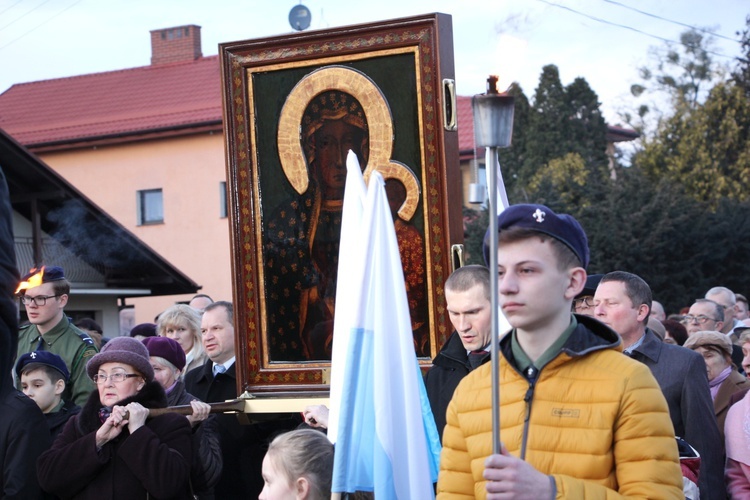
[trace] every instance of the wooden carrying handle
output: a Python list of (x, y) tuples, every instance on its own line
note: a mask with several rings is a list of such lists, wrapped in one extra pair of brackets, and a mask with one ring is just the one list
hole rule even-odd
[[(215, 403), (209, 403), (211, 408), (209, 413), (216, 413), (239, 412), (245, 408), (245, 399), (236, 399), (231, 401)], [(171, 407), (149, 409), (149, 417), (155, 417), (169, 413), (174, 413), (182, 415), (191, 415), (193, 412), (191, 404)]]

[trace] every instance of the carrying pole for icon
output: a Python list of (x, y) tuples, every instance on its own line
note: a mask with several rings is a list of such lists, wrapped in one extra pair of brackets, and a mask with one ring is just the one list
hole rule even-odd
[(514, 97), (497, 91), (497, 76), (490, 76), (487, 81), (487, 94), (475, 95), (472, 100), (475, 146), (488, 148), (488, 159), (486, 169), (489, 200), (489, 255), (491, 310), (491, 348), (492, 404), (493, 441), (492, 454), (499, 454), (501, 449), (500, 430), (499, 331), (500, 317), (498, 307), (498, 281), (496, 277), (498, 270), (498, 194), (498, 171), (499, 167), (498, 149), (509, 147), (511, 143), (514, 111)]

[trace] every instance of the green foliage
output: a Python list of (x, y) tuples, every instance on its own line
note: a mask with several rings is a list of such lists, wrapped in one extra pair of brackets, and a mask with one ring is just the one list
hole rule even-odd
[(543, 68), (535, 94), (533, 104), (529, 104), (520, 87), (515, 89), (516, 101), (513, 147), (500, 153), (500, 161), (510, 202), (527, 202), (541, 197), (549, 201), (563, 179), (558, 176), (555, 181), (544, 181), (549, 169), (567, 171), (575, 164), (579, 175), (587, 177), (587, 181), (597, 182), (607, 171), (606, 140), (607, 126), (599, 107), (598, 98), (584, 78), (578, 78), (568, 86), (563, 86), (556, 66), (548, 65)]
[(724, 198), (744, 201), (750, 199), (747, 187), (750, 180), (750, 103), (742, 88), (732, 82), (723, 82), (714, 86), (704, 104), (692, 109), (683, 107), (677, 109), (673, 115), (664, 121), (654, 137), (645, 142), (643, 150), (632, 161), (646, 172), (652, 180), (667, 179), (682, 185), (696, 200), (704, 201), (714, 208)]
[(530, 181), (527, 188), (528, 192), (535, 203), (542, 203), (557, 211), (560, 208), (575, 207), (582, 208), (594, 203), (600, 193), (601, 186), (606, 180), (598, 170), (590, 170), (579, 153), (569, 153), (562, 157), (551, 160), (545, 168), (538, 171)]
[(653, 184), (636, 169), (626, 169), (615, 182), (610, 181), (594, 203), (580, 209), (569, 207), (585, 229), (589, 238), (591, 256), (590, 273), (605, 273), (616, 270), (628, 271), (639, 275), (649, 283), (656, 297), (670, 310), (675, 311), (711, 287), (704, 285), (713, 277), (700, 275), (695, 272), (704, 258), (705, 248), (709, 246), (702, 238), (704, 211), (700, 205), (682, 192), (679, 187), (667, 182)]
[(489, 225), (488, 209), (474, 210), (463, 207), (464, 227), (464, 263), (467, 265), (472, 264), (485, 265), (482, 252), (482, 248), (484, 236)]
[(669, 44), (664, 48), (659, 49), (651, 48), (651, 64), (637, 69), (641, 81), (631, 86), (631, 93), (635, 99), (630, 110), (621, 111), (620, 115), (627, 124), (643, 134), (651, 134), (659, 124), (663, 116), (671, 114), (669, 108), (676, 109), (684, 107), (695, 108), (705, 97), (710, 86), (721, 70), (711, 57), (710, 50), (714, 39), (693, 28), (680, 34), (680, 45)]
[(569, 152), (570, 122), (572, 111), (569, 101), (559, 77), (557, 66), (548, 65), (543, 68), (535, 95), (529, 121), (529, 129), (527, 133), (526, 152), (519, 180), (525, 184), (536, 172), (540, 168), (552, 159), (561, 157)]
[[(633, 87), (642, 99), (652, 97), (657, 89), (668, 93), (670, 108), (655, 109), (652, 102), (637, 102), (633, 112), (643, 120), (656, 109), (660, 115), (658, 126), (644, 140), (642, 150), (631, 159), (632, 168), (617, 168), (616, 180), (610, 179), (606, 151), (606, 124), (600, 112), (597, 96), (582, 78), (564, 87), (555, 66), (545, 66), (531, 104), (518, 86), (514, 91), (517, 99), (513, 147), (501, 152), (500, 159), (511, 203), (543, 203), (559, 213), (570, 213), (579, 220), (588, 234), (591, 252), (590, 274), (624, 270), (641, 275), (651, 286), (655, 296), (671, 313), (689, 305), (713, 286), (723, 285), (748, 295), (746, 276), (750, 275), (750, 261), (745, 250), (750, 244), (750, 156), (750, 17), (743, 41), (748, 59), (729, 79), (710, 86), (716, 74), (706, 51), (707, 41), (701, 34), (686, 33), (678, 50), (671, 50), (656, 67), (642, 69), (643, 85)], [(481, 244), (488, 223), (487, 212), (472, 212), (465, 217), (467, 262), (482, 263)]]
[(746, 28), (741, 32), (736, 32), (741, 38), (741, 54), (737, 59), (737, 66), (732, 74), (732, 78), (737, 85), (742, 88), (747, 98), (750, 98), (750, 15), (748, 15), (745, 20)]
[(508, 192), (514, 191), (526, 157), (527, 137), (529, 130), (529, 123), (531, 106), (521, 87), (517, 83), (513, 83), (508, 90), (508, 94), (513, 95), (515, 99), (514, 106), (514, 117), (513, 134), (511, 147), (500, 150), (498, 156), (502, 169), (505, 186)]

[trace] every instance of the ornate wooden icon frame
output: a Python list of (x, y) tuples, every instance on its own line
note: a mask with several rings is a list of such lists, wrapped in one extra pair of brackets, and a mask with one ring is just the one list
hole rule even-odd
[(300, 118), (311, 98), (328, 89), (340, 90), (358, 97), (367, 115), (371, 156), (364, 175), (376, 168), (386, 177), (396, 177), (406, 186), (407, 198), (398, 212), (406, 221), (414, 217), (424, 239), (429, 350), (419, 363), (429, 364), (452, 330), (444, 306), (443, 284), (451, 271), (450, 247), (463, 242), (462, 207), (455, 108), (451, 18), (441, 13), (283, 36), (220, 44), (220, 56), (223, 97), (237, 352), (238, 392), (326, 391), (324, 372), (331, 362), (279, 359), (277, 354), (271, 355), (265, 280), (264, 249), (269, 214), (289, 192), (304, 193), (307, 188), (307, 172), (300, 144)]

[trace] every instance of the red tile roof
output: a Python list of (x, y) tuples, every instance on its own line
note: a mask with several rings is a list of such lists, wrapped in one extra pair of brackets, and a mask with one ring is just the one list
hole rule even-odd
[(187, 62), (150, 66), (14, 85), (0, 96), (0, 126), (22, 144), (32, 148), (46, 145), (80, 143), (132, 135), (139, 135), (212, 125), (220, 130), (222, 117), (220, 76), (218, 56), (210, 56)]
[[(116, 141), (140, 139), (161, 134), (173, 134), (206, 129), (221, 130), (222, 110), (220, 73), (218, 56), (210, 56), (191, 61), (143, 67), (14, 85), (0, 96), (0, 126), (27, 148), (38, 151)], [(485, 155), (482, 147), (475, 152), (471, 96), (457, 96), (457, 116), (460, 158), (466, 160)], [(609, 141), (631, 140), (637, 136), (636, 131), (610, 126)]]
[(467, 158), (474, 158), (474, 115), (471, 110), (471, 96), (456, 96), (456, 120), (458, 124), (458, 150), (462, 160), (468, 154)]
[[(459, 153), (461, 161), (474, 158), (474, 138), (473, 115), (471, 103), (472, 96), (456, 96), (458, 136), (459, 136)], [(483, 148), (476, 153), (480, 157), (484, 157)]]

